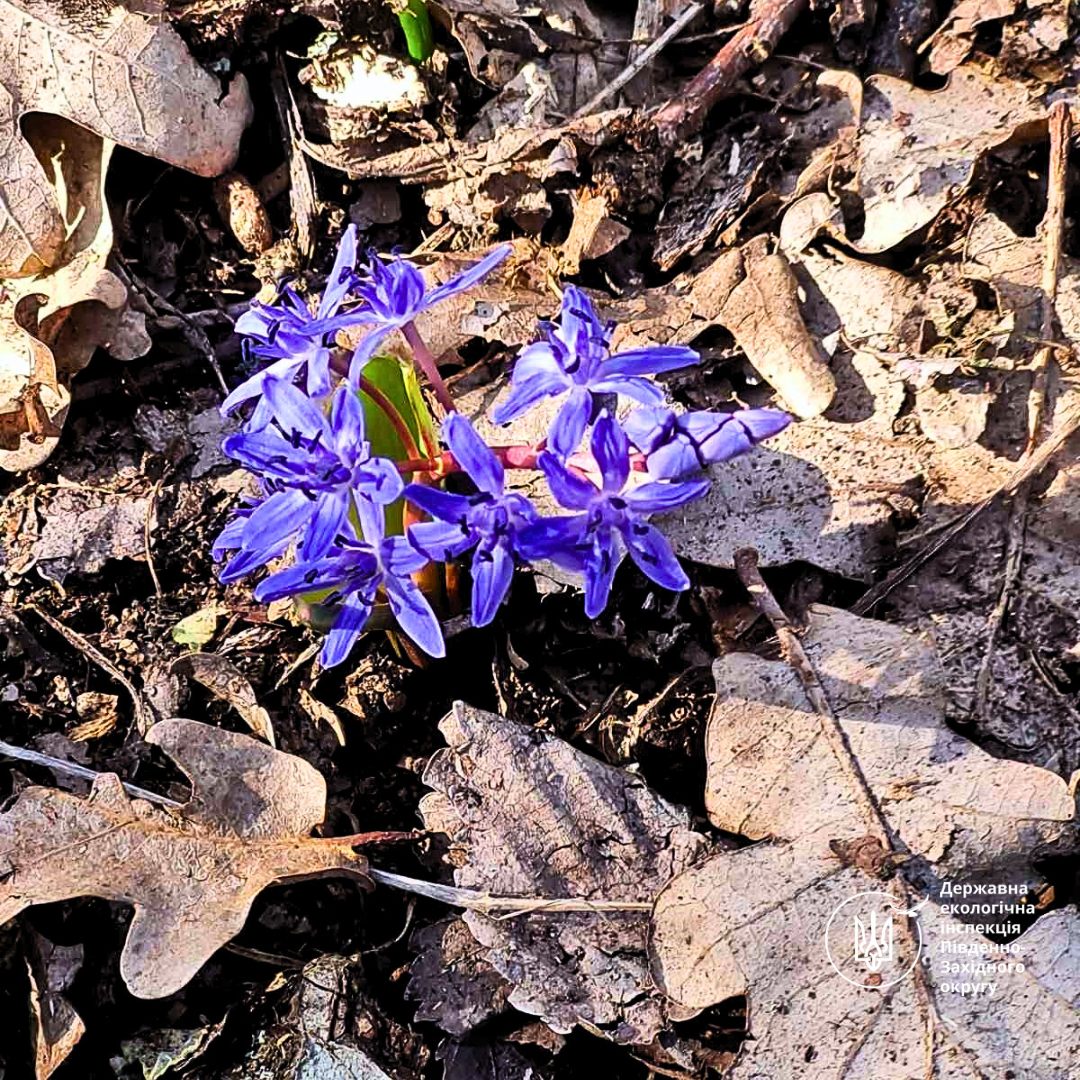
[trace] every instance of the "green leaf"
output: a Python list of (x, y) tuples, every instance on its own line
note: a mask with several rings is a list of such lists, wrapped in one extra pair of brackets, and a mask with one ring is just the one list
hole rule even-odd
[(424, 0), (407, 0), (404, 9), (399, 11), (398, 16), (404, 34), (409, 55), (415, 62), (423, 62), (430, 58), (434, 50), (434, 35), (429, 13)]
[(216, 603), (183, 618), (172, 627), (171, 635), (178, 644), (197, 650), (208, 644), (216, 632), (221, 611)]

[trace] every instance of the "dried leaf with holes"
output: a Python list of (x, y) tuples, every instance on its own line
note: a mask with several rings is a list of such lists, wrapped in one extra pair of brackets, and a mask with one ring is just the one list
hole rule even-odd
[[(676, 1002), (697, 1010), (734, 995), (747, 995), (750, 1034), (730, 1077), (768, 1076), (776, 1080), (806, 1076), (807, 1061), (818, 1078), (944, 1075), (969, 1078), (993, 1075), (1003, 1061), (1026, 1062), (1028, 1080), (1067, 1080), (1080, 1034), (1080, 966), (1055, 960), (1080, 948), (1080, 921), (1072, 907), (1045, 916), (1018, 939), (1012, 959), (1027, 969), (997, 973), (995, 996), (972, 997), (946, 991), (950, 955), (931, 950), (940, 940), (961, 941), (994, 950), (983, 933), (962, 927), (942, 906), (942, 882), (1032, 886), (1040, 879), (1032, 864), (1034, 849), (1067, 851), (1076, 847), (1075, 798), (1061, 778), (1032, 766), (995, 759), (945, 726), (946, 682), (938, 659), (928, 642), (897, 628), (828, 608), (815, 608), (804, 642), (855, 759), (905, 861), (902, 872), (910, 890), (877, 882), (836, 853), (852, 850), (875, 827), (795, 675), (786, 664), (734, 653), (716, 661), (717, 698), (706, 735), (706, 807), (714, 825), (763, 842), (714, 856), (673, 880), (657, 898), (652, 943), (656, 978)], [(841, 903), (874, 888), (931, 897), (918, 911), (929, 962), (904, 975), (904, 965), (914, 960), (912, 939), (896, 930), (897, 982), (875, 993), (842, 977), (824, 949), (829, 919)], [(1008, 921), (1008, 916), (974, 916), (971, 922)]]
[[(435, 791), (421, 801), (426, 828), (446, 833), (457, 850), (455, 883), (499, 895), (536, 895), (647, 903), (671, 876), (690, 865), (707, 848), (704, 838), (690, 829), (688, 813), (653, 794), (638, 777), (590, 758), (557, 738), (507, 719), (458, 704), (440, 726), (450, 746), (432, 757), (423, 779)], [(647, 919), (634, 911), (549, 915), (539, 911), (523, 919), (493, 919), (472, 911), (463, 917), (474, 937), (485, 947), (487, 962), (512, 985), (508, 1004), (537, 1017), (561, 1034), (580, 1024), (619, 1043), (649, 1043), (665, 1026), (671, 1014), (653, 989), (645, 960)], [(500, 1006), (505, 992), (494, 979), (488, 988), (493, 1002)], [(422, 969), (414, 993), (425, 998)], [(483, 1006), (472, 1000), (468, 1010), (475, 1015)]]
[(123, 360), (143, 353), (150, 346), (138, 318), (126, 311), (126, 288), (103, 264), (112, 246), (112, 230), (103, 196), (103, 182), (112, 148), (118, 144), (207, 177), (230, 167), (251, 111), (245, 82), (238, 76), (223, 99), (218, 80), (194, 64), (179, 36), (164, 22), (146, 20), (118, 5), (55, 5), (39, 0), (0, 0), (0, 138), (5, 148), (0, 167), (0, 279), (5, 279), (0, 306), (0, 468), (21, 470), (43, 461), (55, 444), (69, 401), (67, 385), (99, 344)]
[(303, 759), (271, 749), (253, 739), (185, 719), (168, 719), (151, 728), (146, 741), (161, 747), (193, 782), (192, 798), (175, 815), (127, 796), (115, 774), (101, 775), (87, 799), (40, 787), (28, 788), (0, 818), (0, 861), (6, 872), (0, 887), (0, 923), (31, 906), (87, 895), (134, 904), (135, 913), (120, 960), (121, 975), (134, 996), (145, 998), (165, 997), (184, 986), (212, 954), (240, 931), (256, 895), (275, 882), (329, 873), (351, 874), (367, 887), (366, 860), (352, 850), (356, 838), (314, 839), (309, 834), (325, 815), (326, 785), (321, 775)]

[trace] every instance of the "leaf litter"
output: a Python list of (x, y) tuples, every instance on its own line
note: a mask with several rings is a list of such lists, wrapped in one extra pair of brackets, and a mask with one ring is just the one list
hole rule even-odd
[[(937, 19), (841, 4), (827, 28), (796, 21), (780, 57), (768, 31), (726, 106), (686, 131), (673, 160), (652, 140), (646, 110), (691, 88), (736, 18), (703, 12), (617, 93), (575, 118), (677, 15), (670, 4), (638, 3), (636, 18), (570, 4), (454, 3), (439, 8), (436, 57), (423, 69), (405, 64), (383, 22), (363, 47), (364, 24), (314, 11), (340, 42), (324, 69), (318, 45), (297, 58), (294, 23), (241, 28), (232, 5), (193, 4), (179, 17), (196, 65), (166, 22), (114, 8), (107, 24), (172, 50), (177, 92), (139, 99), (166, 120), (154, 146), (40, 100), (14, 137), (47, 213), (27, 221), (52, 260), (3, 272), (8, 296), (3, 465), (46, 469), (5, 487), (5, 605), (30, 597), (80, 633), (20, 621), (0, 690), (20, 734), (87, 722), (88, 760), (153, 787), (160, 768), (126, 726), (178, 711), (185, 687), (173, 664), (211, 665), (209, 717), (225, 727), (271, 716), (285, 755), (222, 728), (158, 725), (179, 764), (193, 745), (195, 798), (182, 809), (156, 809), (101, 777), (90, 800), (30, 786), (0, 819), (28, 850), (47, 855), (59, 829), (114, 828), (88, 850), (150, 832), (142, 851), (200, 850), (244, 883), (173, 881), (149, 855), (138, 894), (114, 861), (108, 881), (46, 858), (61, 896), (73, 877), (176, 922), (169, 900), (183, 898), (184, 941), (139, 967), (132, 990), (168, 991), (205, 971), (170, 999), (170, 1028), (141, 1028), (78, 996), (89, 1025), (140, 1033), (119, 1058), (210, 1075), (563, 1076), (604, 1067), (615, 1075), (851, 1076), (992, 1075), (1003, 1061), (1033, 1080), (1066, 1077), (1077, 1040), (1076, 900), (1060, 861), (1073, 858), (1077, 619), (1074, 444), (1043, 460), (1027, 514), (1021, 574), (993, 654), (989, 709), (975, 716), (973, 684), (1001, 588), (1013, 479), (1022, 467), (1028, 385), (1045, 336), (1042, 213), (1046, 104), (1077, 72), (1063, 10), (960, 3)], [(305, 632), (213, 583), (206, 555), (192, 553), (238, 487), (219, 467), (217, 397), (192, 371), (210, 358), (238, 376), (227, 325), (261, 281), (305, 269), (301, 215), (323, 235), (350, 213), (374, 246), (415, 245), (433, 280), (447, 280), (493, 240), (513, 238), (515, 253), (499, 276), (420, 322), (469, 412), (492, 441), (543, 436), (483, 419), (503, 391), (509, 356), (558, 305), (557, 280), (573, 275), (619, 328), (617, 344), (692, 343), (706, 358), (700, 370), (669, 384), (680, 408), (777, 403), (805, 417), (756, 456), (719, 466), (712, 499), (666, 526), (695, 575), (695, 595), (678, 609), (626, 578), (617, 610), (591, 627), (570, 619), (551, 579), (517, 590), (490, 639), (470, 637), (461, 662), (419, 673), (375, 644), (343, 684), (313, 667)], [(816, 945), (832, 907), (860, 888), (930, 897), (918, 913), (927, 940), (956, 930), (941, 908), (945, 880), (1023, 884), (1042, 913), (1012, 943), (1025, 964), (986, 999), (947, 994), (932, 969), (878, 994), (842, 983)], [(374, 899), (358, 919), (355, 894), (278, 891), (252, 907), (275, 843), (364, 881), (365, 860), (309, 833), (320, 820), (414, 826), (418, 801), (433, 849), (395, 857), (407, 872), (522, 900), (510, 915)], [(776, 661), (729, 569), (748, 544), (808, 629), (803, 640), (892, 836), (892, 854), (867, 843), (867, 825), (791, 668)], [(276, 132), (265, 123), (236, 166), (217, 186), (179, 197), (167, 174), (103, 201), (112, 141), (205, 176), (232, 169), (250, 107), (234, 62), (254, 84), (266, 74), (247, 52), (254, 36), (280, 63), (296, 115), (280, 130), (293, 191), (281, 186)], [(181, 335), (131, 372), (164, 366), (132, 419), (120, 381), (71, 403), (71, 381), (99, 342), (126, 358), (150, 344)], [(1076, 246), (1067, 232), (1053, 323), (1052, 420), (1068, 422), (1075, 397)], [(212, 952), (241, 929), (270, 951), (242, 992), (218, 981), (240, 958)], [(66, 412), (103, 407), (143, 441), (134, 451), (104, 425), (59, 430)], [(274, 826), (253, 838), (227, 799), (253, 783)], [(410, 89), (391, 110), (355, 97), (357, 71)], [(628, 912), (543, 912), (528, 903), (570, 896), (627, 902)], [(734, 641), (715, 665), (718, 696), (669, 692)], [(951, 539), (896, 586), (881, 578), (946, 535)], [(457, 697), (512, 712), (518, 721), (458, 705), (436, 739), (434, 721)], [(78, 64), (106, 31), (97, 23), (68, 35)], [(82, 672), (55, 680), (34, 633)], [(234, 752), (280, 778), (231, 781)], [(175, 145), (181, 133), (211, 144), (202, 164)], [(104, 459), (108, 494), (88, 490), (102, 479), (68, 465)], [(221, 1025), (260, 1046), (249, 1053), (222, 1046)], [(625, 754), (612, 751), (608, 723), (634, 729)], [(186, 128), (167, 122), (179, 112), (223, 119)], [(853, 603), (875, 622), (806, 602)], [(951, 79), (932, 91), (918, 56)], [(408, 965), (411, 1022), (397, 1023)], [(151, 1049), (157, 1033), (176, 1044), (165, 1062)], [(952, 536), (953, 522), (985, 505), (967, 532)]]

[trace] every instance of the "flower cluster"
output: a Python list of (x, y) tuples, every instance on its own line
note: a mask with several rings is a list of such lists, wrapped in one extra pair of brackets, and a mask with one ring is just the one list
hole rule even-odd
[[(259, 601), (301, 596), (328, 611), (332, 622), (320, 656), (325, 667), (343, 662), (376, 609), (385, 606), (402, 632), (432, 657), (446, 652), (426, 566), (468, 558), (472, 584), (471, 620), (476, 627), (491, 623), (508, 593), (516, 565), (548, 560), (582, 576), (588, 617), (597, 617), (608, 603), (615, 572), (627, 555), (646, 576), (664, 589), (685, 590), (690, 581), (652, 515), (670, 512), (705, 494), (711, 484), (705, 467), (743, 453), (785, 427), (791, 418), (781, 411), (679, 412), (655, 376), (695, 364), (700, 357), (687, 346), (650, 346), (611, 351), (613, 325), (600, 322), (586, 293), (567, 285), (557, 323), (540, 323), (540, 339), (522, 350), (512, 371), (509, 392), (491, 413), (494, 423), (507, 424), (551, 398), (554, 407), (547, 438), (538, 446), (490, 446), (458, 411), (414, 323), (418, 314), (478, 283), (510, 254), (506, 244), (457, 276), (431, 289), (416, 266), (397, 255), (386, 261), (372, 253), (358, 270), (356, 228), (348, 229), (315, 312), (288, 286), (273, 305), (255, 305), (236, 322), (248, 361), (264, 363), (223, 402), (225, 413), (255, 403), (243, 430), (225, 439), (223, 450), (257, 476), (259, 496), (236, 511), (213, 546), (225, 581), (234, 581), (272, 563), (279, 563), (254, 589)], [(440, 427), (445, 452), (435, 446), (432, 424), (418, 398), (377, 385), (372, 362), (394, 331), (401, 332), (415, 364), (448, 414)], [(563, 514), (545, 516), (507, 481), (507, 468), (537, 469)], [(361, 331), (351, 357), (337, 346), (338, 333), (350, 327)], [(393, 449), (374, 445), (379, 431), (396, 433)]]

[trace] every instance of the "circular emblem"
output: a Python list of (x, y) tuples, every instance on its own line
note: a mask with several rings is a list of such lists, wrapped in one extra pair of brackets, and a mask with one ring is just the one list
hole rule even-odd
[(923, 943), (923, 936), (916, 909), (907, 910), (900, 906), (894, 897), (881, 891), (868, 891), (853, 896), (839, 905), (832, 914), (826, 926), (825, 945), (828, 958), (834, 968), (846, 981), (862, 988), (880, 990), (895, 984), (907, 975), (919, 960)]

